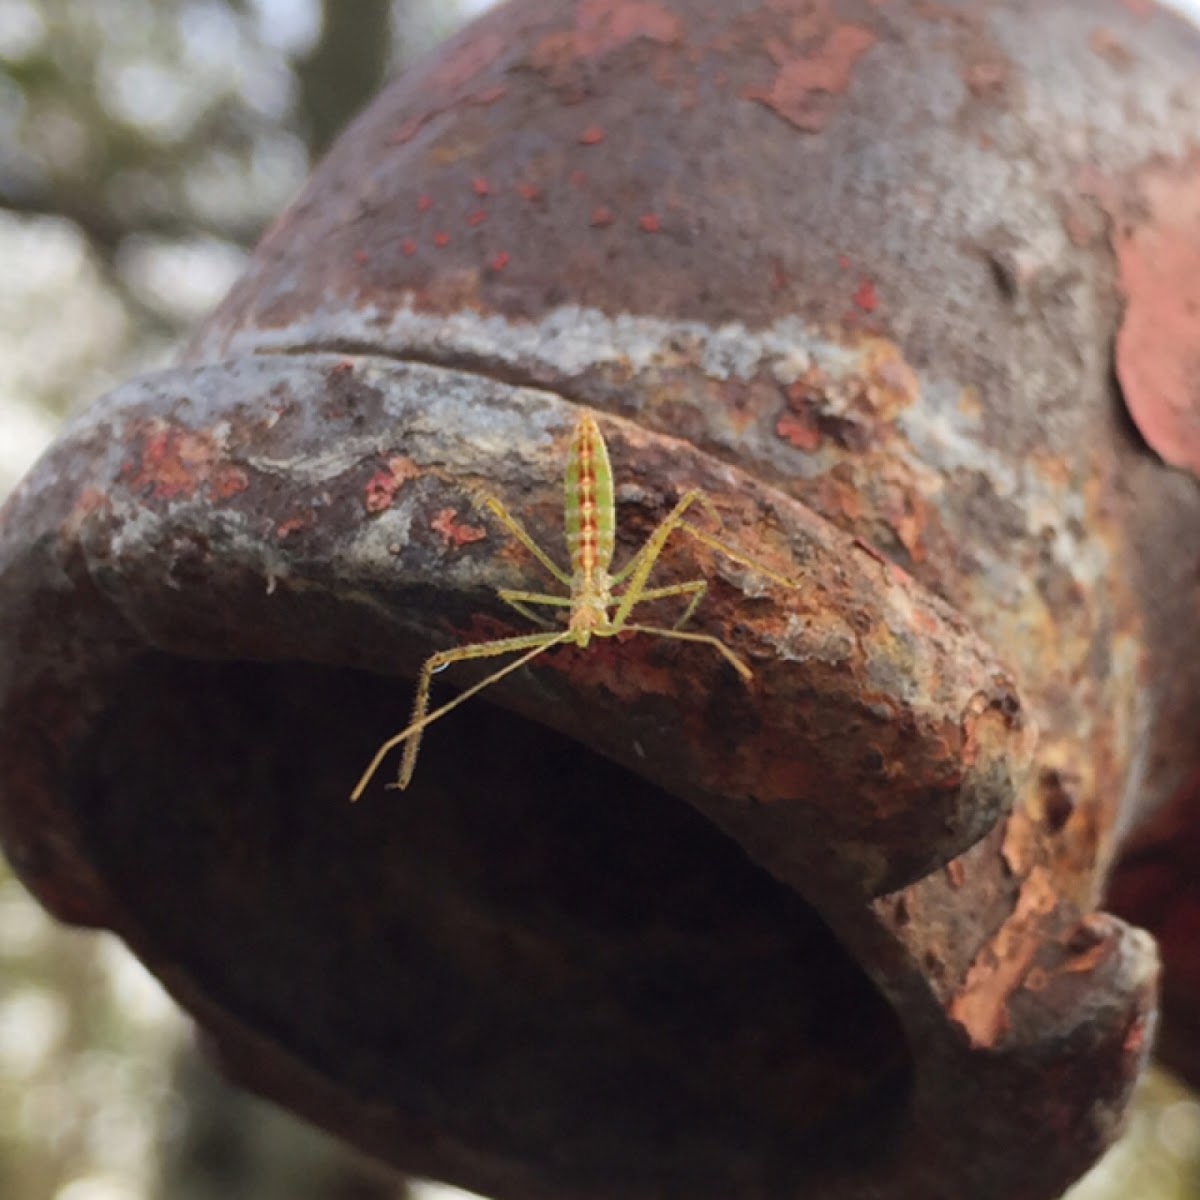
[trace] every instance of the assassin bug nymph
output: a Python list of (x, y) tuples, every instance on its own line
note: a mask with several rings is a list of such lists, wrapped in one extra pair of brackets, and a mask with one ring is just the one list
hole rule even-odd
[[(499, 588), (498, 597), (536, 624), (548, 625), (530, 606), (569, 609), (566, 627), (467, 645), (433, 653), (422, 665), (410, 725), (381, 745), (351, 793), (351, 801), (358, 800), (389, 751), (405, 743), (398, 779), (391, 786), (405, 789), (412, 779), (423, 729), (470, 698), (557, 645), (572, 644), (585, 648), (591, 640), (635, 632), (708, 645), (724, 657), (745, 681), (753, 675), (746, 663), (717, 636), (682, 629), (706, 594), (707, 581), (700, 579), (654, 588), (647, 584), (671, 534), (679, 529), (736, 562), (789, 588), (794, 583), (685, 520), (689, 509), (699, 506), (719, 524), (719, 517), (709, 497), (699, 489), (686, 492), (629, 561), (614, 574), (609, 572), (614, 550), (616, 521), (613, 476), (606, 443), (594, 416), (585, 412), (578, 420), (570, 443), (565, 472), (565, 532), (572, 573), (562, 570), (497, 498), (486, 495), (481, 503), (569, 594), (556, 594)], [(512, 652), (520, 656), (431, 712), (428, 707), (433, 674), (456, 662), (501, 656)], [(642, 603), (679, 596), (689, 600), (681, 616), (672, 628), (631, 622), (633, 610)]]

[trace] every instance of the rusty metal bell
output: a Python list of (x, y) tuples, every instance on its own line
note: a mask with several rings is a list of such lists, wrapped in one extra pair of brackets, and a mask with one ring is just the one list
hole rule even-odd
[[(1169, 802), (1197, 770), (1200, 487), (1128, 418), (1166, 344), (1114, 338), (1171, 303), (1138, 282), (1138, 231), (1196, 254), (1200, 233), (1171, 219), (1199, 178), (1200, 34), (1152, 6), (1107, 0), (959, 4), (694, 0), (517, 0), (486, 17), (387, 89), (339, 141), (176, 368), (128, 382), (74, 421), (0, 515), (0, 839), (26, 885), (60, 918), (116, 930), (198, 1020), (229, 1074), (403, 1169), (518, 1200), (1055, 1197), (1112, 1139), (1152, 1038), (1158, 965), (1152, 937), (1101, 910), (1105, 882), (1124, 833)], [(721, 639), (753, 668), (746, 683), (710, 648), (636, 635), (553, 652), (428, 729), (412, 788), (347, 796), (377, 744), (406, 724), (415, 672), (433, 650), (529, 630), (495, 592), (551, 582), (478, 501), (496, 494), (561, 563), (565, 448), (581, 408), (596, 412), (613, 458), (622, 562), (688, 488), (710, 497), (724, 540), (796, 584), (788, 589), (686, 535), (671, 541), (655, 579), (708, 581), (691, 627)], [(487, 673), (483, 662), (435, 677), (442, 698)]]

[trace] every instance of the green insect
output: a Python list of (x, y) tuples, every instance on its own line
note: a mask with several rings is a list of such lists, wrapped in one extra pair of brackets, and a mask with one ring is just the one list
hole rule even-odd
[[(563, 595), (500, 588), (499, 597), (537, 625), (548, 625), (529, 605), (569, 609), (566, 627), (467, 645), (431, 654), (422, 667), (409, 726), (382, 744), (352, 791), (351, 800), (357, 802), (387, 754), (403, 743), (405, 747), (395, 787), (405, 789), (412, 779), (423, 730), (465, 701), (557, 645), (572, 644), (585, 649), (592, 638), (609, 638), (625, 633), (642, 633), (712, 646), (746, 681), (752, 677), (751, 669), (719, 637), (681, 629), (692, 616), (707, 590), (707, 582), (701, 579), (660, 587), (648, 587), (649, 578), (671, 534), (680, 529), (739, 563), (789, 588), (794, 583), (684, 520), (688, 510), (698, 505), (720, 522), (711, 500), (700, 490), (687, 491), (632, 558), (615, 574), (609, 572), (614, 551), (616, 522), (613, 475), (606, 443), (594, 416), (585, 412), (579, 419), (572, 437), (565, 472), (565, 534), (571, 565), (570, 575), (558, 566), (496, 497), (487, 496), (482, 503), (568, 593)], [(428, 708), (433, 674), (456, 662), (512, 654), (520, 656), (431, 712)], [(675, 627), (662, 627), (631, 622), (630, 616), (639, 604), (679, 596), (689, 600)]]

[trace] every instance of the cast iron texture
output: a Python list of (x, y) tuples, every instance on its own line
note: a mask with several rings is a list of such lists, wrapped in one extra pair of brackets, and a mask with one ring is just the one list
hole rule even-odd
[[(203, 1024), (231, 1074), (404, 1168), (519, 1200), (627, 1197), (1055, 1197), (1111, 1140), (1150, 1041), (1157, 963), (1149, 937), (1096, 910), (1120, 835), (1196, 771), (1198, 485), (1143, 444), (1117, 394), (1111, 350), (1123, 317), (1156, 301), (1136, 269), (1139, 230), (1154, 232), (1164, 174), (1181, 190), (1200, 179), (1200, 35), (1143, 3), (519, 1), (481, 21), (383, 94), (335, 147), (178, 368), (118, 388), (68, 429), (0, 516), (0, 835), (15, 867), (52, 912), (119, 931)], [(580, 405), (598, 411), (618, 475), (619, 554), (629, 554), (686, 487), (711, 495), (730, 541), (799, 583), (786, 590), (680, 537), (659, 577), (710, 579), (695, 627), (724, 638), (756, 671), (748, 687), (709, 649), (634, 638), (553, 653), (430, 730), (411, 791), (345, 798), (376, 743), (405, 723), (412, 674), (431, 649), (526, 630), (494, 588), (543, 586), (538, 569), (476, 506), (492, 490), (549, 546), (560, 545), (562, 459)], [(1154, 390), (1129, 366), (1162, 346), (1143, 336), (1122, 339), (1121, 379)]]

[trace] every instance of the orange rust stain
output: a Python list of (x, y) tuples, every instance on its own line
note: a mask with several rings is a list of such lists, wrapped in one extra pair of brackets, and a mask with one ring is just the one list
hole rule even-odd
[(658, 233), (661, 229), (661, 221), (657, 214), (650, 212), (642, 215), (638, 221), (639, 226), (645, 233)]
[(487, 536), (486, 529), (456, 522), (457, 512), (454, 508), (445, 508), (438, 511), (430, 523), (430, 527), (441, 536), (446, 543), (457, 549), (464, 545), (482, 540)]
[(1194, 157), (1187, 163), (1154, 167), (1141, 179), (1144, 218), (1123, 224), (1112, 235), (1126, 307), (1116, 343), (1116, 371), (1130, 415), (1150, 447), (1167, 463), (1200, 476), (1200, 158)]
[(780, 69), (770, 86), (751, 88), (743, 92), (743, 98), (762, 104), (800, 130), (806, 132), (820, 132), (833, 114), (829, 98), (847, 91), (857, 62), (877, 41), (876, 33), (862, 26), (846, 24), (837, 27), (819, 49), (807, 54), (797, 55), (784, 43), (773, 40), (766, 47)]
[(581, 132), (578, 139), (581, 144), (589, 146), (600, 144), (606, 139), (607, 135), (604, 129), (598, 126), (589, 126)]
[(547, 34), (534, 47), (531, 57), (532, 66), (558, 77), (566, 75), (575, 64), (603, 57), (636, 41), (646, 41), (663, 46), (674, 46), (682, 40), (683, 28), (680, 18), (663, 6), (646, 0), (583, 0), (575, 8), (574, 28)]
[(860, 283), (854, 294), (853, 299), (858, 308), (867, 313), (874, 313), (878, 307), (879, 301), (876, 286), (872, 280), (864, 279)]
[(1059, 901), (1050, 874), (1038, 866), (1031, 872), (1021, 889), (1013, 913), (987, 945), (976, 955), (962, 986), (950, 1003), (949, 1016), (964, 1029), (974, 1048), (995, 1047), (1008, 1030), (1008, 1003), (1030, 972), (1041, 941), (1040, 928), (1043, 918), (1052, 913)]
[(145, 430), (139, 450), (137, 463), (129, 462), (123, 466), (122, 475), (131, 489), (142, 491), (159, 500), (190, 499), (203, 489), (216, 498), (228, 499), (249, 487), (249, 478), (243, 470), (220, 460), (221, 451), (210, 434), (168, 426), (161, 422), (153, 422)]
[(364, 503), (368, 512), (374, 514), (385, 510), (391, 506), (399, 489), (408, 481), (419, 476), (420, 470), (412, 459), (402, 456), (393, 456), (388, 461), (386, 468), (373, 475), (367, 482)]

